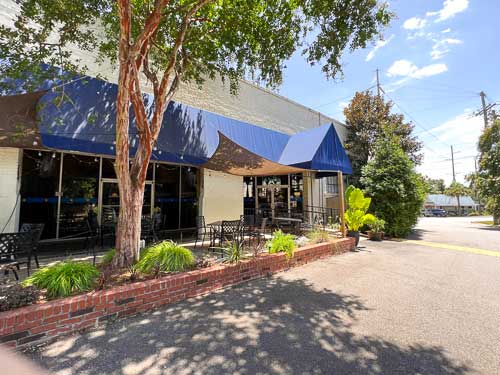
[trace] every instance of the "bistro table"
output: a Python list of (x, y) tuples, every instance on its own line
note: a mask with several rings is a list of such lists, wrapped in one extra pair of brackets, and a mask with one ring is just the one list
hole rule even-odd
[(277, 228), (281, 228), (280, 224), (283, 225), (283, 223), (290, 223), (293, 227), (295, 232), (298, 233), (300, 226), (302, 222), (302, 219), (286, 217), (275, 217), (271, 220), (279, 227)]

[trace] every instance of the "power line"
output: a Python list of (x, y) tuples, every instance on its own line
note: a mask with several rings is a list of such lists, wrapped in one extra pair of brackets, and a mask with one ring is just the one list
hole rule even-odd
[[(319, 108), (336, 103), (340, 102), (340, 101), (348, 99), (353, 97), (353, 94), (350, 94), (344, 97), (333, 100), (323, 104), (314, 106), (315, 108)], [(374, 85), (362, 90), (360, 91), (367, 91), (375, 87), (375, 85)]]
[(386, 93), (384, 91), (384, 93), (398, 108), (412, 120), (414, 121), (414, 123), (424, 131), (440, 142), (446, 145), (446, 146), (450, 146), (450, 145), (443, 141), (429, 130), (422, 125), (408, 112), (404, 109), (390, 96)]

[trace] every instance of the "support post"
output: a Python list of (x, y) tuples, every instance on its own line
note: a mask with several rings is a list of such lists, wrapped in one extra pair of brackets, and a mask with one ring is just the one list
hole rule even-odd
[(339, 196), (340, 218), (340, 225), (341, 229), (342, 237), (346, 238), (346, 230), (344, 214), (345, 212), (345, 202), (344, 193), (343, 178), (343, 174), (340, 170), (337, 174), (338, 182)]

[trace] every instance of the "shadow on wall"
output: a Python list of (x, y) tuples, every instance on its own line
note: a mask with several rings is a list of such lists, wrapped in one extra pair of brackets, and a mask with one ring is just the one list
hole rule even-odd
[(279, 277), (262, 279), (202, 298), (185, 301), (149, 314), (145, 314), (114, 323), (101, 330), (66, 338), (45, 348), (42, 352), (30, 354), (40, 365), (60, 372), (95, 374), (109, 373), (130, 374), (155, 374), (159, 373), (190, 374), (264, 373), (269, 374), (322, 374), (464, 374), (470, 369), (450, 359), (441, 347), (419, 345), (402, 346), (375, 337), (355, 335), (350, 329), (349, 321), (355, 321), (357, 312), (369, 309), (355, 296), (338, 294), (328, 290), (317, 290), (303, 280), (285, 280)]

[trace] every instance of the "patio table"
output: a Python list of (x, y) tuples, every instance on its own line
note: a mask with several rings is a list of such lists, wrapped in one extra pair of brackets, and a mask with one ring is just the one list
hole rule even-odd
[(274, 223), (275, 222), (279, 229), (280, 227), (280, 223), (284, 223), (287, 222), (291, 223), (293, 227), (295, 232), (298, 232), (298, 228), (299, 229), (302, 222), (302, 219), (286, 217), (275, 217), (272, 219)]

